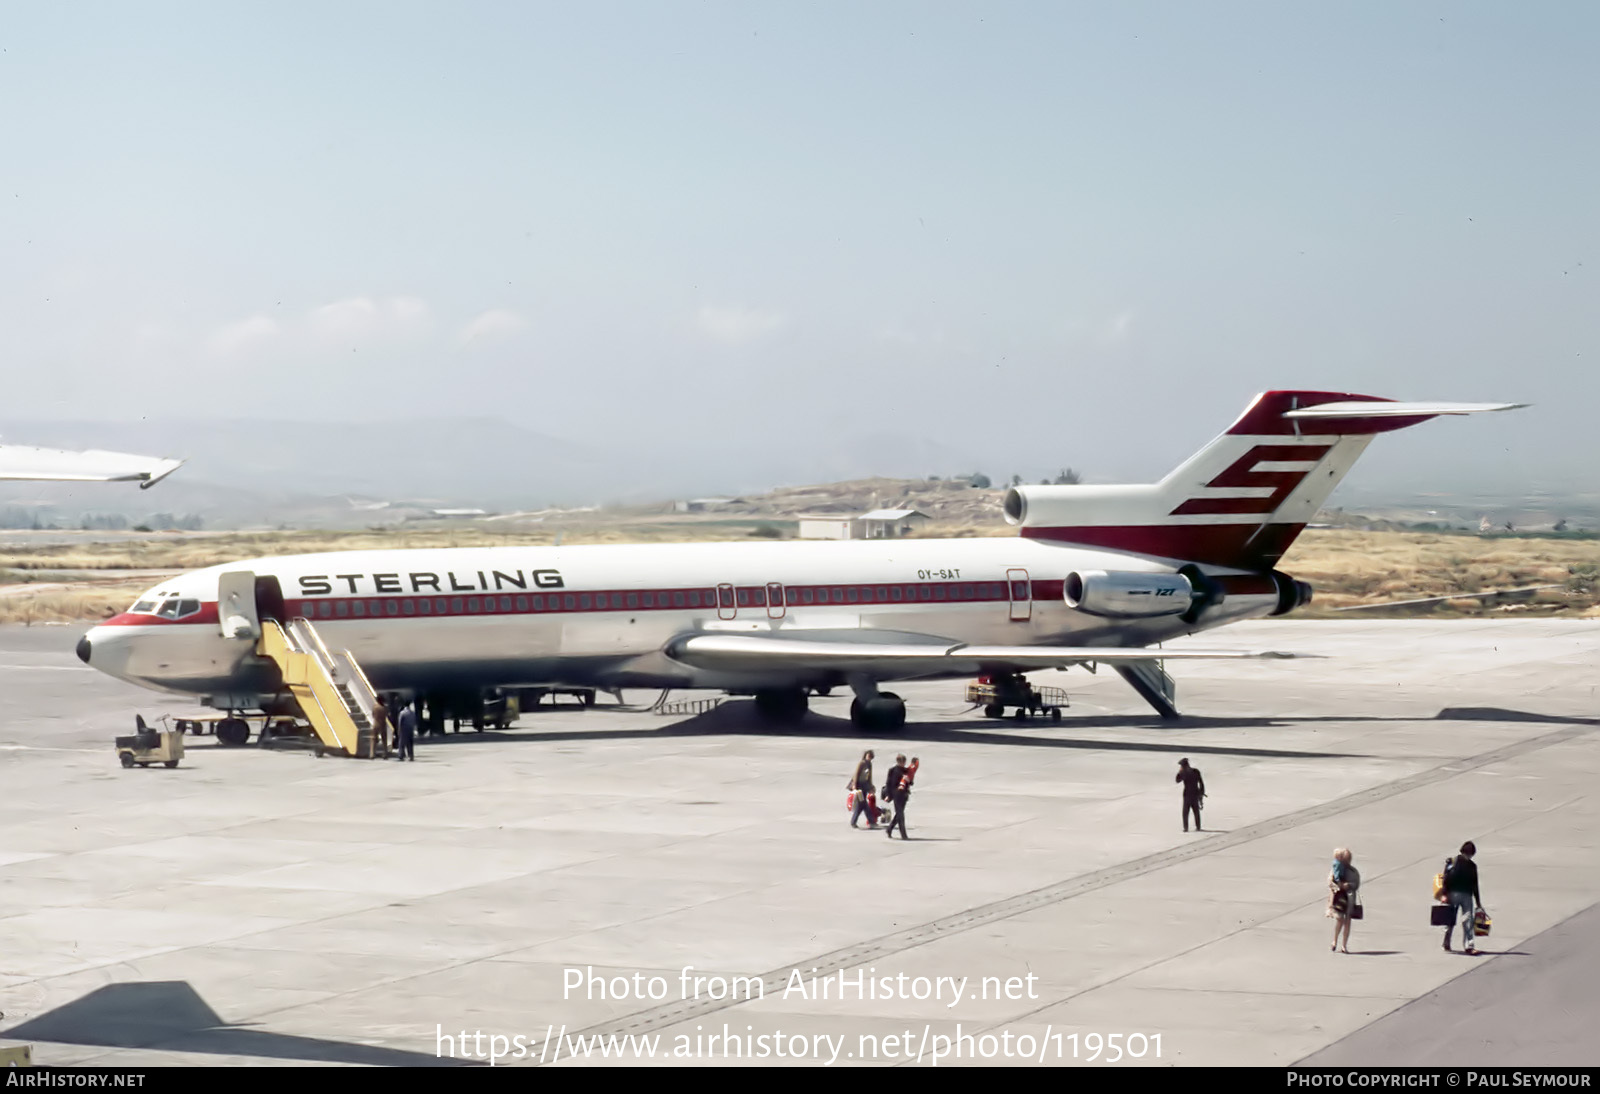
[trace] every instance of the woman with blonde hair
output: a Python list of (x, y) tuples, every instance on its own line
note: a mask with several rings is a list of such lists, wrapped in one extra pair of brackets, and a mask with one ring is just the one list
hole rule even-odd
[(1329, 950), (1347, 953), (1352, 916), (1358, 899), (1356, 895), (1360, 884), (1360, 874), (1351, 863), (1352, 855), (1349, 849), (1339, 848), (1333, 852), (1333, 861), (1328, 880), (1329, 898), (1325, 916), (1334, 919), (1333, 940)]

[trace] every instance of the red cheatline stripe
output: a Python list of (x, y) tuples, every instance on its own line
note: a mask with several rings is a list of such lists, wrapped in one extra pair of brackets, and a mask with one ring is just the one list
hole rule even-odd
[[(777, 586), (745, 586), (733, 590), (733, 604), (721, 605), (715, 587), (555, 592), (437, 596), (403, 595), (285, 599), (289, 615), (302, 615), (315, 622), (379, 618), (415, 618), (671, 611), (768, 610), (768, 590)], [(947, 603), (1005, 603), (1012, 599), (1007, 581), (963, 582), (842, 584), (783, 586), (784, 608)], [(203, 603), (199, 613), (180, 619), (123, 613), (100, 624), (107, 626), (152, 626), (218, 623), (216, 603)], [(1057, 600), (1063, 595), (1061, 580), (1018, 581), (1018, 599)]]

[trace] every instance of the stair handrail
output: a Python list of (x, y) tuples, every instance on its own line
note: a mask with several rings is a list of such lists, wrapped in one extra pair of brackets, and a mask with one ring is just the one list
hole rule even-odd
[[(285, 625), (274, 620), (268, 621), (274, 623), (290, 652), (300, 653), (318, 661), (328, 672), (329, 680), (333, 679), (331, 668), (331, 659), (312, 626), (303, 618), (297, 617), (292, 619)], [(306, 692), (316, 705), (324, 723), (331, 727), (336, 726), (336, 722), (329, 714), (317, 693), (315, 687), (306, 687)], [(340, 739), (336, 727), (334, 733), (336, 741)]]
[(380, 725), (375, 717), (378, 695), (354, 656), (347, 650), (341, 650), (337, 657), (341, 668), (346, 669), (346, 682), (351, 696), (363, 712), (372, 728), (372, 740), (371, 745), (374, 757), (380, 752), (387, 756), (388, 751), (389, 729), (387, 724)]

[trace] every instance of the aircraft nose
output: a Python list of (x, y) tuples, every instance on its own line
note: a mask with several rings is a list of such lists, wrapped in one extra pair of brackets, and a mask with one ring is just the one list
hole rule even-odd
[(78, 643), (76, 647), (76, 651), (78, 658), (86, 664), (90, 663), (92, 644), (89, 637), (86, 634)]

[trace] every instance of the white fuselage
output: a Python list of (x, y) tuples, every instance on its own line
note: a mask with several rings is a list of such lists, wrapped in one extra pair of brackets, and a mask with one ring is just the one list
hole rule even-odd
[[(245, 709), (277, 689), (272, 665), (256, 655), (252, 639), (226, 637), (218, 619), (218, 580), (223, 573), (245, 571), (277, 581), (284, 616), (311, 619), (329, 648), (350, 650), (378, 690), (406, 691), (540, 685), (750, 689), (833, 684), (826, 674), (777, 668), (754, 673), (707, 672), (673, 661), (662, 648), (684, 634), (718, 632), (888, 641), (904, 635), (986, 645), (1140, 647), (1238, 620), (1272, 613), (1278, 602), (1254, 577), (1192, 624), (1172, 615), (1138, 619), (1105, 618), (1066, 606), (1061, 583), (1073, 571), (1175, 572), (1175, 563), (1020, 538), (974, 538), (823, 542), (478, 548), (356, 551), (259, 559), (187, 573), (142, 596), (141, 604), (178, 596), (184, 606), (167, 618), (130, 611), (96, 627), (86, 637), (93, 667), (147, 687), (205, 697), (212, 705)], [(930, 675), (911, 668), (883, 679)]]

